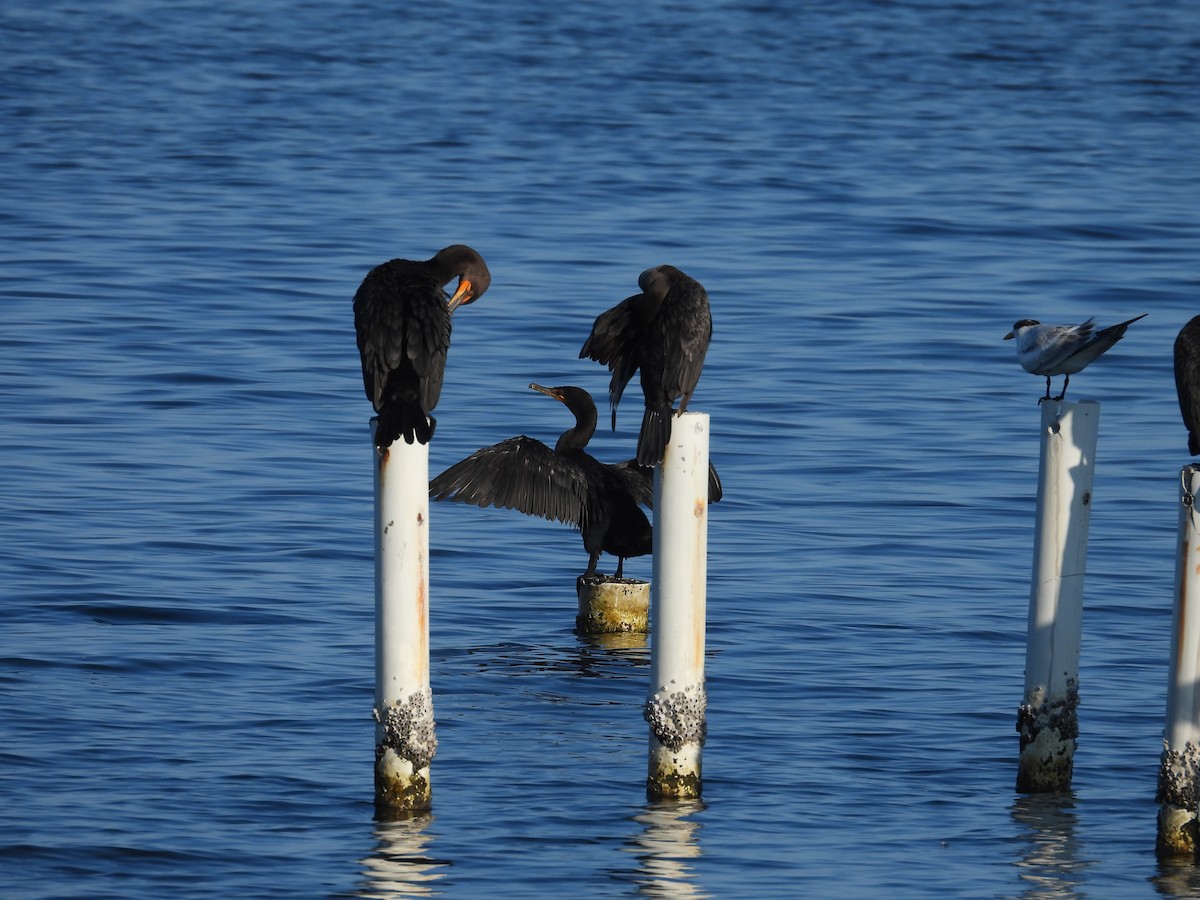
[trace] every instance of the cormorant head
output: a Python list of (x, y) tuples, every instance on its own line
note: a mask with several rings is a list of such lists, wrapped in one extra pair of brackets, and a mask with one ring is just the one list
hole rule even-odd
[(490, 285), (490, 273), (481, 256), (473, 249), (467, 245), (457, 244), (442, 249), (434, 258), (435, 265), (446, 281), (458, 275), (459, 281), (456, 289), (448, 302), (448, 310), (452, 313), (459, 306), (469, 304), (482, 297)]

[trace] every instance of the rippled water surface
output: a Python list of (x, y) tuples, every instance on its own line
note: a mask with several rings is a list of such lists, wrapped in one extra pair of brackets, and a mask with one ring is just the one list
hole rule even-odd
[[(1155, 785), (1165, 699), (1178, 472), (1187, 455), (1170, 369), (1176, 331), (1198, 311), (1200, 27), (1192, 4), (938, 2), (443, 4), (15, 0), (0, 9), (0, 876), (7, 898), (527, 896), (781, 897), (1190, 897), (1200, 876), (1155, 861)], [(494, 274), (489, 295), (457, 316), (431, 469), (516, 433), (553, 440), (565, 414), (525, 385), (576, 383), (603, 397), (607, 372), (575, 357), (595, 315), (633, 292), (641, 269), (669, 261), (706, 284), (716, 333), (693, 408), (708, 412), (727, 498), (710, 515), (708, 721), (702, 804), (648, 804), (644, 792), (649, 651), (644, 642), (613, 646), (574, 634), (574, 580), (587, 558), (570, 530), (509, 512), (439, 504), (432, 511), (432, 673), (439, 737), (432, 815), (397, 824), (373, 821), (371, 453), (349, 299), (371, 265), (462, 241), (478, 248)], [(1069, 396), (1103, 403), (1087, 581), (1079, 746), (1072, 794), (1035, 798), (1014, 793), (1042, 380), (1021, 371), (1002, 336), (1017, 318), (1117, 321), (1148, 311), (1110, 355), (1074, 379)], [(630, 456), (638, 417), (636, 386), (614, 434), (604, 429), (593, 446), (605, 460)]]

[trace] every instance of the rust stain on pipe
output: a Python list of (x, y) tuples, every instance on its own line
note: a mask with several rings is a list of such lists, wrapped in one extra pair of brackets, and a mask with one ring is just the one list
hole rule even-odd
[(419, 579), (418, 584), (416, 601), (418, 620), (418, 625), (423, 635), (428, 627), (428, 599), (424, 579)]

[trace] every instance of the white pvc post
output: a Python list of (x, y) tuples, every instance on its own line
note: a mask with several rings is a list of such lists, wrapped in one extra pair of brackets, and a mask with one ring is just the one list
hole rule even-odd
[(1200, 780), (1200, 694), (1196, 680), (1200, 677), (1200, 533), (1197, 526), (1196, 497), (1200, 489), (1200, 465), (1186, 465), (1181, 472), (1174, 613), (1163, 751), (1159, 769), (1156, 801), (1160, 804), (1156, 850), (1162, 856), (1192, 856), (1198, 848), (1198, 787)]
[(1070, 788), (1078, 728), (1077, 709), (1079, 697), (1078, 678), (1084, 580), (1094, 464), (1100, 408), (1097, 402), (1085, 400), (1078, 403), (1047, 401), (1041, 404), (1041, 442), (1033, 573), (1029, 610), (1024, 698), (1018, 712), (1017, 730), (1021, 733), (1017, 791), (1038, 793), (1065, 791)]
[(664, 459), (655, 471), (651, 616), (651, 687), (643, 712), (650, 728), (647, 794), (652, 799), (692, 799), (700, 797), (702, 784), (701, 751), (706, 732), (706, 695), (704, 681), (707, 545), (709, 415), (690, 411), (673, 419), (673, 428)]
[(424, 810), (431, 808), (430, 762), (437, 748), (429, 672), (428, 551), (428, 444), (407, 443), (400, 436), (383, 453), (375, 453), (375, 540), (376, 682), (374, 715), (376, 720), (375, 797), (377, 811), (383, 815)]

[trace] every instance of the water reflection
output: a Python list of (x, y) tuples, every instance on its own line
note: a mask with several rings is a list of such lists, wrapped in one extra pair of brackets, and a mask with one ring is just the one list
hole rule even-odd
[(642, 672), (650, 667), (650, 653), (647, 634), (624, 633), (605, 635), (575, 635), (576, 643), (532, 644), (509, 642), (469, 647), (460, 652), (474, 659), (475, 671), (482, 673), (495, 672), (513, 676), (559, 674), (587, 678), (613, 678), (642, 677)]
[(640, 894), (657, 898), (702, 898), (711, 896), (694, 882), (696, 875), (688, 861), (697, 860), (703, 855), (698, 840), (700, 823), (687, 818), (705, 808), (702, 801), (679, 801), (649, 805), (634, 820), (644, 826), (642, 832), (634, 836), (626, 849), (635, 854), (639, 864), (634, 876)]
[(649, 643), (649, 634), (641, 632), (616, 632), (592, 634), (576, 632), (582, 650), (586, 648), (596, 652), (606, 652), (621, 658), (628, 658), (636, 664), (644, 664), (648, 661)]
[(1012, 818), (1023, 829), (1019, 837), (1024, 846), (1024, 852), (1014, 865), (1023, 870), (1019, 876), (1025, 887), (1020, 896), (1040, 900), (1059, 900), (1084, 896), (1079, 889), (1088, 863), (1080, 857), (1080, 843), (1075, 834), (1076, 819), (1073, 794), (1036, 794), (1017, 797), (1012, 808)]
[(387, 898), (425, 896), (438, 893), (436, 882), (447, 873), (440, 871), (450, 865), (450, 861), (436, 859), (430, 856), (427, 849), (434, 838), (426, 831), (433, 816), (422, 814), (409, 818), (377, 823), (375, 830), (376, 846), (374, 854), (362, 861), (365, 872), (361, 887), (354, 896), (369, 898)]
[(1151, 880), (1158, 893), (1165, 897), (1186, 900), (1200, 896), (1200, 869), (1192, 861), (1168, 860), (1160, 860), (1159, 865), (1159, 874)]

